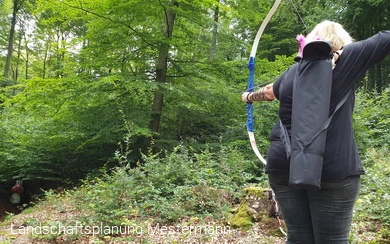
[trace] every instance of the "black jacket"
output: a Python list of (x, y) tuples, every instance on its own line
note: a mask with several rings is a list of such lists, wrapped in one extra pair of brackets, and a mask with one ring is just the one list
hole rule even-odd
[[(322, 180), (329, 181), (340, 180), (351, 175), (359, 175), (364, 174), (363, 167), (358, 154), (352, 123), (352, 115), (354, 107), (355, 94), (354, 87), (355, 82), (371, 67), (385, 58), (390, 53), (390, 31), (383, 31), (363, 41), (355, 42), (344, 47), (342, 54), (338, 60), (332, 75), (332, 85), (330, 105), (330, 114), (332, 113), (339, 102), (343, 98), (344, 94), (349, 93), (349, 97), (345, 103), (335, 114), (327, 130), (327, 133), (322, 174)], [(276, 97), (280, 102), (279, 116), (284, 125), (289, 129), (291, 124), (293, 83), (297, 68), (297, 64), (294, 64), (280, 76), (274, 84), (273, 89)], [(280, 126), (278, 122), (272, 130), (270, 138), (271, 142), (268, 152), (266, 173), (289, 173), (289, 161), (279, 137)]]

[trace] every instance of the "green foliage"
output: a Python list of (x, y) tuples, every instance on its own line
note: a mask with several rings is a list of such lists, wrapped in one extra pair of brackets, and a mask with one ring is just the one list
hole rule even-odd
[(364, 93), (362, 89), (357, 93), (355, 111), (353, 119), (356, 139), (361, 152), (365, 152), (367, 149), (376, 148), (388, 151), (390, 138), (390, 89), (387, 89), (380, 94), (375, 92), (369, 93)]
[(389, 131), (390, 125), (389, 116), (389, 88), (380, 94), (375, 92), (369, 93), (365, 93), (361, 90), (357, 93), (355, 111), (353, 119), (355, 131), (355, 135), (366, 174), (362, 176), (362, 182), (360, 194), (355, 207), (354, 223), (352, 228), (351, 243), (364, 243), (370, 239), (370, 243), (381, 243), (388, 238), (390, 222), (390, 214), (389, 210), (390, 202), (390, 185), (388, 181), (390, 174), (389, 160), (390, 156), (389, 151)]
[[(30, 59), (18, 63), (21, 71), (25, 67), (26, 77), (31, 79), (6, 88), (1, 95), (4, 109), (0, 156), (5, 162), (0, 171), (3, 180), (19, 177), (26, 179), (75, 180), (82, 178), (85, 173), (101, 166), (113, 153), (125, 132), (122, 115), (132, 123), (137, 131), (131, 139), (132, 152), (129, 156), (134, 164), (139, 158), (139, 151), (145, 151), (149, 146), (146, 139), (149, 135), (148, 125), (153, 97), (156, 61), (159, 47), (166, 43), (161, 26), (169, 1), (154, 2), (148, 1), (117, 2), (109, 0), (87, 1), (70, 1), (38, 0), (34, 9), (26, 9), (26, 16), (34, 16), (36, 27), (24, 41), (32, 43), (31, 47), (19, 47), (22, 56)], [(208, 11), (215, 9), (215, 1), (188, 2), (182, 2), (174, 9), (177, 13), (171, 45), (166, 83), (161, 85), (164, 89), (164, 106), (159, 134), (154, 145), (156, 153), (162, 149), (170, 151), (180, 142), (188, 144), (198, 151), (208, 145), (218, 148), (220, 142), (247, 148), (245, 125), (245, 105), (239, 101), (240, 94), (247, 84), (246, 52), (253, 42), (246, 39), (247, 24), (254, 28), (250, 35), (254, 34), (258, 25), (267, 12), (270, 4), (253, 3), (247, 1), (243, 4), (220, 3), (220, 13), (215, 60), (208, 63), (211, 35), (214, 22)], [(269, 81), (279, 75), (288, 58), (280, 58), (274, 65), (266, 59), (258, 60), (257, 70), (260, 81)], [(262, 123), (255, 126), (261, 150), (266, 151), (269, 130), (275, 105), (262, 106)], [(249, 10), (254, 14), (242, 14), (241, 8)], [(240, 23), (238, 28), (232, 28), (232, 23)], [(273, 55), (267, 50), (267, 56)]]
[(369, 166), (365, 167), (366, 174), (361, 177), (362, 181), (360, 194), (355, 206), (354, 213), (354, 219), (351, 236), (351, 243), (385, 243), (389, 239), (390, 227), (390, 194), (390, 185), (388, 180), (390, 176), (390, 168), (388, 163), (390, 158), (390, 153), (384, 153), (385, 150), (369, 149), (366, 153), (365, 157), (366, 159), (365, 164)]
[(389, 14), (389, 9), (390, 3), (385, 0), (357, 0), (353, 1), (347, 1), (345, 11), (343, 11), (344, 17), (351, 21), (345, 23), (350, 31), (353, 31), (355, 37), (360, 39), (365, 38), (376, 33), (381, 30), (385, 30), (389, 28), (388, 22), (384, 21), (378, 21), (378, 19), (382, 19), (386, 18)]
[(379, 221), (385, 225), (390, 227), (390, 208), (389, 210), (390, 203), (390, 185), (388, 179), (390, 176), (390, 168), (388, 161), (390, 154), (388, 153), (381, 152), (375, 149), (371, 149), (366, 152), (367, 161), (364, 163), (371, 166), (365, 168), (366, 174), (362, 178), (362, 186), (359, 199), (357, 203), (357, 210), (358, 220), (367, 219)]
[(223, 218), (227, 213), (232, 202), (238, 195), (242, 186), (255, 177), (251, 172), (251, 163), (247, 161), (233, 148), (225, 148), (219, 153), (211, 153), (207, 150), (200, 153), (192, 153), (185, 147), (181, 145), (162, 159), (154, 155), (144, 157), (145, 163), (135, 168), (120, 167), (116, 168), (109, 174), (105, 173), (100, 177), (93, 178), (85, 181), (81, 191), (75, 192), (80, 202), (80, 209), (88, 208), (93, 213), (90, 221), (101, 222), (114, 225), (121, 225), (126, 221), (132, 221), (139, 218), (145, 221), (170, 222), (186, 217), (193, 216), (211, 215), (217, 218)]
[(18, 89), (18, 94), (7, 99), (3, 104), (2, 123), (0, 130), (3, 135), (0, 146), (4, 164), (0, 171), (3, 180), (5, 181), (11, 178), (56, 180), (69, 180), (76, 181), (90, 171), (103, 165), (113, 153), (126, 130), (123, 121), (123, 116), (131, 118), (135, 135), (147, 135), (148, 131), (144, 129), (145, 114), (140, 111), (145, 102), (140, 100), (138, 96), (121, 97), (131, 90), (142, 90), (143, 88), (119, 77), (103, 77), (92, 82), (81, 79), (31, 79), (20, 85), (6, 88), (7, 94)]

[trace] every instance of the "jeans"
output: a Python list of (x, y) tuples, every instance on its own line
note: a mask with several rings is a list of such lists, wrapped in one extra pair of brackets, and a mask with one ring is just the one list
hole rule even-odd
[(286, 244), (348, 244), (350, 230), (353, 214), (353, 208), (360, 189), (360, 176), (350, 176), (340, 181), (330, 182), (322, 182), (321, 186), (321, 190), (313, 191), (298, 189), (293, 189), (288, 186), (288, 174), (269, 174), (268, 176), (270, 185), (274, 192), (280, 208), (287, 230), (287, 239)]

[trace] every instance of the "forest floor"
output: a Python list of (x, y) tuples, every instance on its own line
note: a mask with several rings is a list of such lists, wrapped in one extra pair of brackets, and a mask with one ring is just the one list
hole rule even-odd
[(0, 201), (0, 221), (3, 221), (9, 213), (16, 214), (20, 213), (21, 211), (18, 207), (11, 204), (10, 202)]
[[(121, 230), (121, 234), (113, 235), (104, 235), (105, 231), (105, 226), (82, 226), (82, 221), (72, 222), (74, 226), (66, 226), (69, 220), (79, 219), (82, 214), (74, 210), (71, 203), (62, 202), (61, 206), (49, 205), (27, 208), (22, 213), (11, 205), (3, 203), (0, 207), (3, 214), (0, 224), (0, 244), (6, 244), (10, 243), (21, 244), (40, 243), (44, 244), (57, 243), (73, 243), (77, 244), (92, 243), (113, 243), (162, 244), (168, 243), (173, 244), (185, 243), (192, 244), (215, 244), (220, 243), (233, 244), (268, 244), (281, 244), (285, 242), (284, 236), (275, 226), (259, 222), (255, 224), (247, 230), (232, 229), (228, 226), (224, 226), (210, 218), (201, 220), (197, 219), (190, 219), (182, 220), (173, 224), (158, 224), (160, 223), (147, 224), (139, 222), (139, 226), (133, 225)], [(54, 233), (58, 228), (64, 230), (60, 234)], [(49, 228), (54, 226), (56, 228), (54, 232), (50, 233)], [(4, 211), (10, 213), (5, 217)]]
[[(87, 244), (91, 243), (132, 244), (235, 244), (280, 244), (285, 243), (285, 236), (278, 230), (276, 222), (257, 222), (247, 230), (229, 228), (211, 218), (200, 219), (196, 218), (190, 219), (184, 219), (173, 224), (161, 224), (138, 220), (129, 224), (127, 232), (114, 235), (110, 234), (104, 235), (104, 226), (91, 226), (92, 230), (98, 232), (86, 231), (88, 227), (82, 225), (85, 213), (75, 210), (74, 203), (67, 201), (70, 199), (59, 199), (55, 204), (44, 201), (23, 210), (5, 202), (0, 203), (0, 244), (29, 244), (34, 243), (49, 244), (53, 243), (62, 244)], [(368, 244), (390, 243), (390, 233), (377, 234), (383, 231), (377, 222), (368, 222), (354, 221), (352, 228), (353, 244), (359, 243)], [(44, 227), (64, 228), (62, 233), (45, 233)], [(196, 231), (187, 231), (191, 228)], [(82, 234), (81, 228), (85, 228)]]
[[(182, 219), (174, 223), (157, 223), (151, 219), (125, 219), (118, 234), (112, 234), (113, 230), (101, 225), (87, 226), (91, 217), (89, 209), (81, 211), (77, 207), (78, 203), (70, 197), (55, 196), (48, 200), (44, 200), (31, 205), (23, 209), (14, 206), (4, 199), (0, 199), (0, 244), (25, 244), (36, 243), (49, 244), (53, 243), (64, 244), (110, 243), (115, 244), (204, 244), (280, 244), (285, 243), (285, 237), (278, 228), (277, 219), (270, 218), (265, 221), (258, 222), (246, 230), (230, 228), (226, 222), (216, 220), (211, 217)], [(369, 221), (355, 220), (352, 225), (351, 234), (351, 244), (390, 244), (390, 231), (377, 221)]]

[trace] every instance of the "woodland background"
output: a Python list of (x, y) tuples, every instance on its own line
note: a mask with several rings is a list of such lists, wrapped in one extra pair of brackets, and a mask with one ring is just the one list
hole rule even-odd
[[(251, 150), (245, 126), (246, 116), (245, 105), (240, 100), (242, 92), (246, 89), (248, 72), (246, 65), (256, 32), (274, 2), (266, 0), (13, 0), (2, 0), (0, 7), (0, 179), (4, 194), (20, 178), (33, 195), (38, 190), (87, 184), (91, 193), (100, 183), (108, 187), (105, 191), (117, 193), (132, 187), (138, 192), (127, 197), (146, 214), (156, 215), (163, 221), (174, 221), (182, 217), (184, 209), (187, 215), (198, 213), (213, 213), (222, 207), (211, 197), (215, 192), (200, 192), (200, 196), (188, 194), (197, 186), (206, 185), (213, 189), (222, 189), (235, 195), (244, 185), (264, 182), (263, 167)], [(320, 21), (326, 19), (341, 22), (356, 40), (362, 40), (382, 30), (390, 29), (390, 0), (285, 0), (281, 4), (265, 30), (257, 51), (255, 84), (269, 84), (292, 63), (297, 51), (296, 34), (306, 34)], [(380, 219), (380, 226), (388, 226), (390, 222), (388, 206), (390, 198), (387, 192), (390, 167), (384, 163), (389, 160), (390, 122), (390, 59), (388, 58), (370, 70), (357, 84), (357, 99), (354, 121), (359, 148), (369, 176), (365, 180), (360, 201), (369, 204), (375, 202), (375, 206), (361, 205), (363, 217)], [(269, 132), (277, 120), (278, 102), (255, 104), (255, 131), (258, 145), (264, 156), (269, 144)], [(100, 205), (102, 219), (116, 219), (121, 213), (103, 211), (120, 207)], [(190, 203), (182, 208), (173, 208), (172, 204), (185, 199)], [(136, 205), (143, 201), (136, 197), (143, 197), (155, 207)], [(199, 197), (205, 204), (199, 206)], [(372, 190), (378, 194), (371, 197)]]

